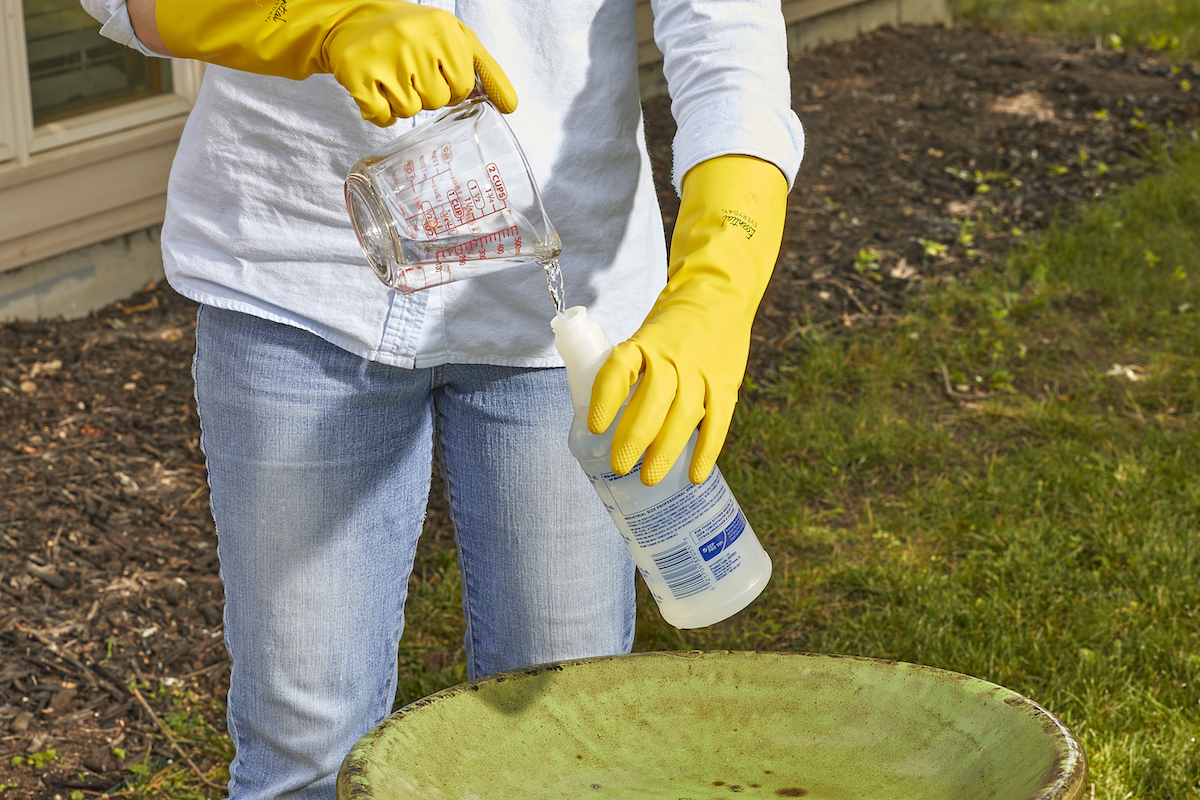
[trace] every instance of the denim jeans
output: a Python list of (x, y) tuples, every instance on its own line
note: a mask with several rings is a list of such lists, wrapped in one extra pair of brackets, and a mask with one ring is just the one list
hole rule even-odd
[(463, 579), (467, 662), (470, 677), (554, 660), (628, 652), (633, 642), (634, 568), (624, 544), (565, 444), (572, 415), (565, 370), (459, 365), (409, 371), (364, 360), (294, 327), (207, 306), (199, 311), (193, 370), (226, 600), (224, 636), (232, 661), (227, 724), (236, 749), (229, 788), (231, 798), (333, 798), (336, 770), (355, 740), (390, 712), (397, 678), (397, 645), (403, 630), (406, 590), (428, 498), (434, 439), (438, 444)]

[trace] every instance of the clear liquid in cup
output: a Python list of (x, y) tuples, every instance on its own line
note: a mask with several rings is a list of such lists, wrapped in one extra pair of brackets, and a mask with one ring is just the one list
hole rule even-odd
[(518, 142), (502, 116), (481, 91), (354, 164), (346, 180), (346, 198), (351, 221), (370, 264), (382, 282), (401, 292), (408, 293), (533, 262), (545, 266), (561, 253), (561, 242), (544, 209), (540, 193)]

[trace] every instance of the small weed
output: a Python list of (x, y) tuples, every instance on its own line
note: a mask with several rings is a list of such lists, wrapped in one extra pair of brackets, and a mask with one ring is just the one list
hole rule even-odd
[(859, 250), (854, 262), (854, 269), (859, 274), (876, 281), (882, 280), (882, 276), (880, 272), (880, 256), (878, 252), (872, 249), (863, 248)]
[(984, 172), (980, 170), (968, 171), (960, 168), (946, 167), (945, 171), (963, 182), (972, 184), (976, 193), (984, 194), (991, 191), (994, 184), (1002, 183), (1005, 188), (1012, 189), (1020, 188), (1024, 183), (1005, 172), (995, 171)]
[(1155, 33), (1151, 31), (1146, 38), (1150, 49), (1161, 52), (1172, 52), (1179, 49), (1181, 45), (1181, 41), (1179, 37), (1175, 35)]
[(47, 749), (46, 750), (22, 756), (16, 756), (12, 758), (10, 763), (14, 766), (27, 765), (38, 769), (42, 768), (47, 764), (58, 760), (59, 755), (55, 749)]
[(997, 369), (990, 372), (988, 376), (988, 382), (989, 388), (995, 391), (1015, 392), (1013, 384), (1015, 376), (1007, 370), (1003, 369)]
[(974, 236), (973, 232), (976, 224), (971, 220), (965, 218), (958, 221), (959, 229), (959, 233), (956, 240), (965, 247), (970, 248), (974, 242)]
[(947, 251), (947, 245), (936, 241), (923, 238), (918, 238), (918, 242), (921, 246), (925, 256), (935, 258), (939, 258), (944, 257)]
[(958, 220), (959, 232), (955, 240), (964, 248), (964, 254), (969, 258), (974, 258), (978, 253), (974, 246), (975, 242), (975, 233), (976, 223), (970, 219), (964, 218)]

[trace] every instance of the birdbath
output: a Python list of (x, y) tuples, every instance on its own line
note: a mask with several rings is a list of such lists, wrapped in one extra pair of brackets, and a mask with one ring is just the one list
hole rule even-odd
[(1086, 757), (1076, 737), (1047, 710), (1013, 691), (981, 679), (922, 665), (854, 657), (801, 653), (716, 651), (651, 653), (567, 661), (488, 676), (441, 691), (397, 711), (366, 734), (345, 759), (337, 783), (337, 800), (541, 800), (550, 798), (668, 800), (801, 797), (828, 800), (1079, 800), (1087, 783)]

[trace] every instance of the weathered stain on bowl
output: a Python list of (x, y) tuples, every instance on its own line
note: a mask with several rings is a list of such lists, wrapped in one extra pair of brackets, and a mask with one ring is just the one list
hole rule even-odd
[(540, 800), (547, 798), (686, 800), (798, 797), (827, 800), (1079, 800), (1087, 782), (1087, 760), (1075, 736), (1049, 712), (1025, 697), (982, 679), (916, 664), (820, 654), (723, 652), (644, 653), (570, 661), (494, 675), (444, 690), (399, 710), (363, 737), (345, 760), (338, 781), (338, 800)]

